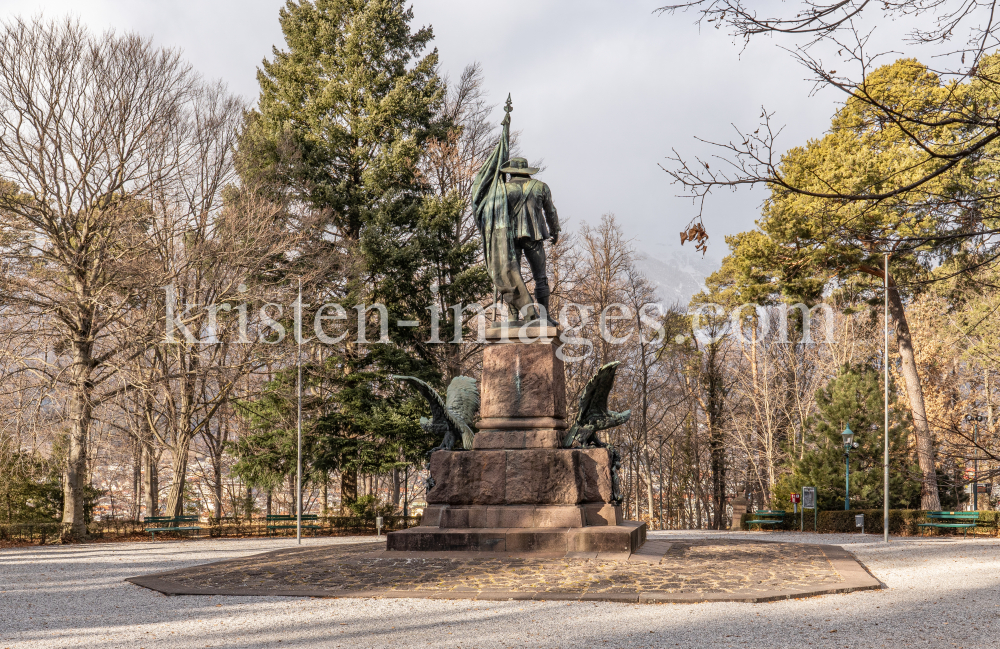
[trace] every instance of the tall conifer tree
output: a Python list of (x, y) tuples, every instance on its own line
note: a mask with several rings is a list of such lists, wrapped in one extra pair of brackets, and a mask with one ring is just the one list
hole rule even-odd
[(434, 131), (433, 118), (442, 98), (442, 84), (435, 71), (438, 61), (436, 50), (420, 57), (433, 35), (428, 26), (411, 33), (412, 13), (401, 0), (289, 0), (280, 12), (280, 22), (288, 50), (273, 49), (273, 59), (264, 61), (257, 74), (260, 90), (257, 110), (250, 113), (244, 145), (244, 173), (262, 175), (307, 205), (329, 213), (325, 234), (357, 242), (373, 214), (385, 208), (389, 202), (410, 199), (418, 188), (416, 166), (422, 142)]
[[(439, 292), (456, 301), (475, 296), (454, 295), (457, 287), (439, 285), (440, 266), (454, 267), (455, 278), (476, 263), (476, 246), (457, 241), (450, 231), (459, 226), (460, 210), (440, 210), (442, 203), (422, 181), (418, 165), (430, 138), (444, 138), (455, 125), (441, 115), (445, 84), (436, 75), (437, 51), (422, 55), (433, 35), (429, 26), (411, 32), (412, 11), (398, 0), (304, 0), (287, 2), (279, 16), (288, 49), (276, 50), (257, 73), (261, 90), (257, 109), (249, 114), (240, 152), (244, 179), (291, 199), (298, 208), (324, 214), (297, 262), (302, 274), (317, 278), (307, 286), (305, 300), (316, 306), (333, 301), (348, 308), (348, 335), (340, 345), (326, 345), (306, 366), (306, 385), (314, 388), (306, 399), (308, 465), (319, 471), (337, 468), (342, 474), (341, 494), (346, 503), (356, 496), (357, 473), (382, 473), (420, 458), (433, 443), (416, 423), (420, 402), (390, 378), (391, 374), (415, 375), (438, 384), (442, 375), (426, 342), (430, 337), (426, 327), (396, 328), (396, 320), (428, 320), (425, 309)], [(293, 435), (284, 407), (294, 407), (294, 401), (280, 396), (294, 390), (294, 374), (284, 372), (260, 402), (244, 405), (254, 410), (255, 427), (262, 431), (251, 442), (275, 446), (274, 430)], [(391, 330), (389, 343), (358, 344), (353, 306), (375, 303), (385, 305)], [(372, 318), (367, 329), (368, 340), (378, 339), (378, 326)], [(308, 309), (304, 322), (313, 323)]]

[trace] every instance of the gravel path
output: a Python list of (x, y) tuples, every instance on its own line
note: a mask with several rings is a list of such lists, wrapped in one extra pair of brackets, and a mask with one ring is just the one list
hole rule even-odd
[[(886, 548), (878, 536), (759, 533), (721, 533), (726, 537), (838, 544), (853, 552), (890, 589), (759, 604), (632, 605), (566, 602), (489, 602), (389, 599), (299, 599), (268, 597), (169, 597), (123, 582), (124, 577), (186, 567), (291, 546), (292, 540), (214, 540), (0, 549), (0, 648), (23, 649), (74, 647), (182, 648), (199, 647), (483, 647), (866, 647), (1000, 647), (1000, 540), (948, 538), (896, 539)], [(709, 537), (713, 533), (683, 532), (650, 532), (650, 538)], [(304, 539), (308, 545), (356, 542), (358, 538)]]

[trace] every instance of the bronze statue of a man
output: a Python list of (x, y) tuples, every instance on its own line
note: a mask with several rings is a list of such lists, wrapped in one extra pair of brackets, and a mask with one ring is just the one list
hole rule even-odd
[[(544, 241), (550, 239), (556, 243), (561, 228), (548, 185), (531, 177), (539, 169), (530, 167), (524, 158), (508, 159), (511, 102), (508, 96), (500, 141), (476, 176), (473, 186), (473, 208), (483, 240), (486, 265), (496, 290), (518, 315), (519, 323), (523, 314), (530, 322), (545, 317), (551, 326), (558, 325), (549, 313), (549, 289), (546, 271)], [(534, 301), (528, 292), (520, 271), (522, 258), (527, 259), (535, 284)], [(544, 317), (536, 308), (535, 304), (543, 308)], [(505, 174), (511, 174), (508, 182)]]
[(544, 241), (551, 239), (553, 244), (557, 243), (560, 230), (558, 215), (552, 200), (551, 192), (547, 184), (531, 177), (540, 170), (529, 166), (525, 158), (512, 158), (499, 170), (510, 175), (510, 180), (505, 184), (509, 216), (513, 233), (514, 248), (518, 267), (520, 267), (522, 256), (526, 258), (535, 284), (534, 291), (535, 303), (544, 308), (543, 312), (552, 326), (557, 325), (549, 314), (549, 298), (550, 292), (546, 271)]

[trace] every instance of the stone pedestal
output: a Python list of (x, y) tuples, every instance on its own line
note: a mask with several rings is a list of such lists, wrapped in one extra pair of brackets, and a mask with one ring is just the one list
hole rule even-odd
[(732, 502), (732, 515), (730, 527), (731, 530), (739, 530), (742, 517), (747, 511), (748, 505), (748, 500), (741, 496), (736, 498)]
[(473, 451), (437, 451), (431, 455), (430, 473), (435, 485), (426, 496), (428, 504), (420, 526), (388, 534), (387, 549), (404, 551), (593, 552), (632, 553), (645, 541), (645, 524), (623, 521), (620, 507), (613, 504), (610, 456), (608, 449), (563, 449), (562, 442), (567, 430), (564, 364), (558, 357), (555, 330), (549, 327), (548, 337), (527, 344), (519, 338), (538, 338), (512, 333), (502, 339), (494, 329), (493, 342), (485, 348), (481, 394), (481, 415)]

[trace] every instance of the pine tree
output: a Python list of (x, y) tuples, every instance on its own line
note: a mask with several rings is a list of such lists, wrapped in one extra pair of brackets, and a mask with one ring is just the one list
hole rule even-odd
[(434, 34), (428, 26), (411, 33), (412, 11), (400, 0), (289, 0), (280, 12), (280, 23), (288, 48), (285, 52), (274, 47), (272, 60), (263, 62), (257, 76), (261, 91), (257, 109), (248, 115), (248, 127), (242, 142), (244, 174), (264, 179), (311, 207), (328, 213), (325, 231), (316, 234), (320, 241), (325, 234), (358, 242), (366, 223), (389, 203), (409, 200), (419, 188), (416, 169), (422, 143), (437, 130), (433, 117), (442, 100), (443, 86), (435, 71), (438, 61), (436, 50), (419, 58)]
[[(816, 394), (818, 413), (810, 420), (808, 434), (817, 448), (804, 454), (802, 459), (794, 462), (793, 471), (779, 482), (775, 489), (776, 507), (786, 506), (791, 492), (800, 492), (803, 486), (816, 486), (819, 508), (827, 510), (843, 509), (845, 494), (845, 464), (842, 433), (848, 424), (855, 434), (854, 441), (860, 446), (850, 452), (850, 508), (871, 509), (883, 507), (883, 437), (884, 421), (883, 394), (879, 372), (873, 368), (844, 366), (838, 375)], [(906, 441), (910, 424), (908, 416), (896, 406), (895, 392), (890, 385), (890, 415), (889, 419), (890, 455), (890, 506), (895, 509), (920, 507), (920, 471)]]
[[(417, 169), (430, 139), (446, 137), (456, 126), (441, 110), (445, 86), (436, 75), (437, 51), (420, 57), (433, 35), (429, 27), (411, 32), (412, 12), (400, 0), (290, 0), (279, 14), (288, 50), (275, 52), (257, 74), (261, 91), (257, 110), (251, 113), (239, 148), (243, 179), (288, 198), (299, 207), (323, 214), (321, 227), (311, 234), (296, 263), (302, 273), (322, 280), (307, 285), (305, 300), (315, 306), (333, 301), (345, 306), (349, 315), (347, 338), (339, 345), (327, 345), (304, 366), (306, 385), (321, 397), (309, 397), (304, 405), (307, 463), (315, 471), (340, 470), (343, 506), (356, 497), (357, 473), (383, 473), (420, 460), (436, 440), (429, 439), (416, 422), (426, 407), (413, 393), (390, 378), (392, 374), (414, 375), (439, 386), (443, 377), (430, 344), (428, 305), (442, 297), (449, 304), (474, 300), (484, 291), (483, 272), (476, 270), (478, 245), (455, 236), (463, 211), (451, 198), (434, 196)], [(281, 425), (293, 405), (294, 373), (282, 373), (268, 388), (268, 394), (249, 408), (267, 415), (257, 419), (253, 443), (268, 446), (276, 467), (287, 467), (287, 442), (294, 429)], [(384, 304), (389, 321), (421, 320), (419, 328), (392, 328), (389, 343), (359, 344), (352, 306)], [(253, 459), (247, 443), (240, 461), (271, 476), (272, 470)], [(450, 339), (449, 311), (442, 310), (441, 340)]]

